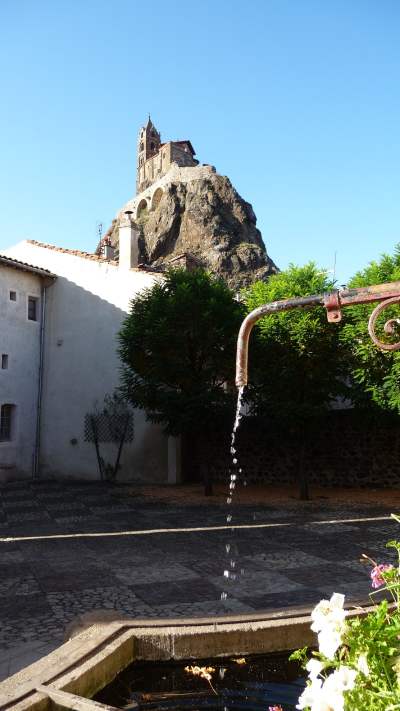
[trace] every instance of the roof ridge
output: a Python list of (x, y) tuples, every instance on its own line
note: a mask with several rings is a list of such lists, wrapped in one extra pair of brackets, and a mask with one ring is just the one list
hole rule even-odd
[(37, 241), (38, 240), (26, 240), (30, 244), (62, 253), (69, 254), (73, 256), (76, 256), (94, 261), (111, 264), (117, 266), (118, 262), (115, 260), (108, 260), (100, 256), (93, 253), (89, 253), (81, 250), (65, 248), (50, 244)]
[(0, 264), (4, 264), (9, 266), (12, 268), (19, 268), (24, 271), (29, 271), (41, 275), (56, 278), (56, 275), (49, 270), (45, 268), (36, 266), (7, 255), (0, 253)]

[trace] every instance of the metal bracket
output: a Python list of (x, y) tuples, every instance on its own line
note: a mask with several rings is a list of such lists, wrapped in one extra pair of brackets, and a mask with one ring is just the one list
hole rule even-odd
[(327, 318), (328, 322), (340, 322), (342, 317), (340, 297), (338, 291), (333, 291), (324, 295), (324, 305), (327, 311)]

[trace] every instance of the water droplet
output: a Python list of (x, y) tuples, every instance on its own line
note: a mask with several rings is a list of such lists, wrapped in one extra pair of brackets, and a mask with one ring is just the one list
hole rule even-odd
[(235, 466), (238, 462), (237, 458), (233, 458), (233, 464), (235, 464)]
[(247, 480), (244, 480), (243, 485), (245, 488), (247, 485)]
[(236, 474), (232, 474), (231, 478), (234, 482), (235, 480), (236, 482), (237, 476)]
[(229, 504), (233, 503), (232, 502), (232, 497), (230, 496), (226, 499), (226, 503)]
[(242, 468), (239, 468), (238, 471), (240, 473), (242, 473), (243, 469), (242, 471)]
[(240, 569), (240, 574), (243, 575), (245, 574), (245, 569), (243, 568)]
[[(226, 670), (226, 668), (220, 668), (219, 671), (219, 676), (221, 680), (224, 678)], [(225, 706), (224, 708), (226, 708)]]
[(227, 598), (227, 594), (226, 592), (222, 592), (221, 595), (221, 600), (226, 600)]
[(233, 560), (231, 560), (230, 563), (231, 568), (235, 568), (236, 564), (237, 563)]
[(236, 581), (237, 575), (235, 573), (230, 573), (230, 579), (234, 581), (235, 579)]
[(225, 548), (227, 553), (229, 553), (231, 548), (231, 545), (230, 544), (226, 544)]
[(232, 518), (232, 515), (228, 514), (226, 518), (227, 523), (231, 522)]
[(230, 454), (235, 454), (236, 452), (236, 451), (235, 447), (231, 446), (230, 452), (232, 453)]
[(224, 577), (228, 578), (230, 577), (230, 573), (229, 570), (224, 570), (223, 575)]

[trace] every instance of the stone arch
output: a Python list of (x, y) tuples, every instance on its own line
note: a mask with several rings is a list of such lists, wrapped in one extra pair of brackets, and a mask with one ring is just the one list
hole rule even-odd
[(137, 208), (136, 217), (137, 218), (139, 218), (142, 214), (148, 210), (148, 204), (146, 200), (147, 199), (142, 199), (139, 203)]
[(152, 199), (152, 210), (155, 210), (158, 206), (162, 197), (163, 193), (163, 191), (161, 188), (157, 188), (153, 194)]

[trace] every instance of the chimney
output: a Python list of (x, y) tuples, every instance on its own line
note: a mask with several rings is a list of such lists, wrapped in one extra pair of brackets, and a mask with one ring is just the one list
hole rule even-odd
[(107, 241), (104, 245), (104, 259), (109, 260), (113, 260), (115, 255), (114, 252), (114, 247), (108, 242)]
[(119, 231), (119, 268), (124, 269), (128, 269), (138, 266), (138, 242), (139, 232), (132, 220), (132, 211), (126, 211), (124, 214), (124, 219), (120, 222)]

